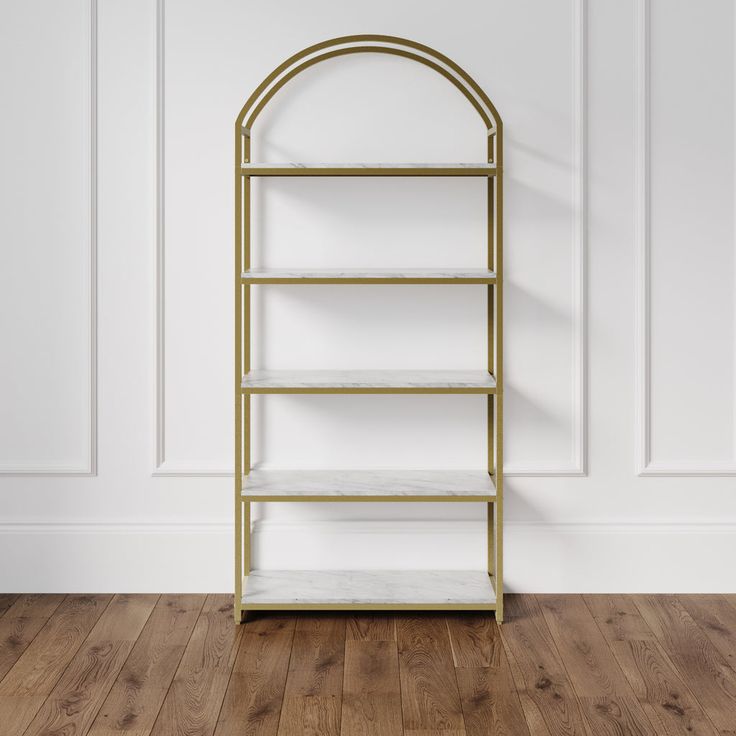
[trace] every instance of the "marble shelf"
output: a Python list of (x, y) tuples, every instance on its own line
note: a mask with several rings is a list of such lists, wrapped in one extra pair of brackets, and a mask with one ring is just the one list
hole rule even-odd
[(495, 609), (496, 597), (489, 575), (482, 571), (468, 571), (396, 570), (382, 571), (362, 570), (358, 571), (330, 570), (309, 571), (305, 570), (253, 570), (244, 580), (242, 604), (245, 608), (257, 609), (304, 608), (308, 606), (317, 608), (352, 607), (369, 609), (390, 608), (417, 609), (446, 607), (476, 609)]
[(270, 370), (253, 370), (243, 376), (242, 387), (243, 393), (477, 393), (484, 394), (495, 393), (496, 387), (495, 378), (485, 370)]
[(473, 501), (488, 502), (496, 499), (492, 478), (484, 470), (280, 470), (254, 469), (245, 477), (242, 494), (243, 500), (254, 501), (428, 501)]
[(245, 284), (358, 284), (362, 283), (387, 284), (399, 283), (404, 284), (492, 284), (496, 282), (495, 272), (485, 269), (365, 269), (361, 270), (311, 269), (255, 269), (242, 272), (242, 279)]
[(245, 163), (241, 165), (242, 174), (246, 176), (479, 176), (486, 177), (495, 175), (497, 170), (496, 163), (307, 163), (289, 162), (287, 163)]

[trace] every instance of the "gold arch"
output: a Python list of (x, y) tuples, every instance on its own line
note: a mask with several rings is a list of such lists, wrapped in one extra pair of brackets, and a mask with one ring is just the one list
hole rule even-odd
[(252, 127), (259, 114), (274, 95), (289, 81), (306, 69), (328, 59), (355, 53), (384, 53), (409, 59), (425, 65), (443, 76), (461, 92), (476, 110), (486, 126), (489, 136), (494, 137), (499, 133), (502, 123), (494, 105), (474, 79), (450, 58), (426, 45), (398, 37), (373, 34), (364, 34), (334, 38), (310, 46), (288, 58), (268, 75), (254, 91), (243, 106), (236, 120), (236, 130), (248, 139)]

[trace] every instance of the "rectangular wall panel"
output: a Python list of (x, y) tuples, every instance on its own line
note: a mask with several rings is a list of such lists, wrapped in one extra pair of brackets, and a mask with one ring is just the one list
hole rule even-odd
[[(460, 62), (491, 95), (512, 134), (506, 140), (506, 302), (507, 470), (514, 474), (578, 475), (585, 472), (584, 195), (584, 0), (552, 5), (538, 1), (516, 4), (464, 2), (449, 9), (446, 25), (420, 3), (372, 3), (369, 26), (427, 43)], [(262, 78), (291, 53), (320, 40), (356, 31), (356, 17), (342, 18), (327, 1), (315, 3), (299, 24), (288, 24), (289, 2), (277, 14), (270, 8), (222, 0), (205, 6), (197, 2), (161, 3), (162, 225), (159, 246), (159, 277), (157, 470), (161, 474), (225, 474), (231, 465), (232, 343), (232, 124), (240, 107)], [(253, 265), (275, 267), (484, 266), (485, 217), (483, 182), (443, 180), (271, 180), (254, 183)], [(438, 74), (404, 59), (369, 54), (328, 61), (304, 72), (276, 95), (254, 127), (254, 161), (485, 161), (485, 132), (470, 104)], [(256, 367), (484, 367), (484, 293), (476, 287), (429, 289), (362, 286), (351, 295), (336, 287), (255, 287), (254, 292), (254, 363)], [(406, 420), (405, 430), (420, 447), (433, 428)], [(446, 462), (454, 464), (465, 448), (447, 446)], [(331, 447), (337, 466), (350, 448)], [(471, 431), (485, 432), (480, 411)], [(244, 29), (258, 30), (243, 44)], [(278, 455), (288, 454), (289, 447), (271, 448)], [(496, 29), (489, 44), (484, 29)]]
[(83, 474), (95, 473), (95, 285), (94, 138), (94, 3), (89, 0), (71, 0), (61, 3), (48, 0), (12, 3), (12, 13), (4, 5), (0, 31), (0, 92), (4, 106), (0, 122), (0, 158), (3, 170), (0, 180), (2, 263), (0, 270), (0, 332), (3, 342), (0, 352), (0, 383), (3, 392), (0, 431), (0, 473)]
[(736, 267), (734, 162), (735, 145), (734, 3), (724, 0), (694, 4), (684, 1), (654, 0), (641, 8), (643, 55), (639, 74), (647, 76), (642, 123), (647, 145), (642, 150), (647, 177), (644, 196), (643, 293), (640, 316), (646, 322), (642, 352), (644, 375), (642, 461), (643, 473), (702, 474), (736, 473), (736, 433), (734, 422), (736, 407)]

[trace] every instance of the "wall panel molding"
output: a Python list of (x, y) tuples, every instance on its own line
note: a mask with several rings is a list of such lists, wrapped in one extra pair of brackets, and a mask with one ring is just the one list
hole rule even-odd
[(635, 314), (635, 371), (636, 473), (640, 476), (736, 476), (736, 459), (706, 464), (690, 460), (658, 461), (652, 458), (651, 293), (652, 270), (651, 261), (651, 108), (650, 87), (651, 83), (651, 0), (637, 0), (635, 24), (635, 85), (634, 156), (635, 190), (634, 214), (636, 289)]
[(177, 467), (167, 462), (166, 458), (165, 381), (166, 354), (165, 349), (165, 321), (166, 317), (165, 290), (165, 86), (165, 0), (156, 0), (156, 91), (155, 114), (156, 122), (155, 189), (156, 193), (154, 287), (155, 360), (154, 373), (154, 433), (155, 443), (152, 475), (156, 477), (233, 477), (232, 469), (197, 467)]
[(588, 379), (587, 279), (588, 187), (587, 160), (588, 156), (587, 120), (588, 100), (587, 92), (588, 56), (587, 0), (573, 0), (574, 5), (573, 22), (573, 36), (576, 45), (573, 56), (573, 98), (574, 144), (573, 211), (572, 282), (573, 286), (572, 299), (575, 317), (573, 346), (574, 368), (572, 395), (573, 433), (572, 456), (569, 464), (562, 463), (558, 466), (527, 467), (505, 464), (505, 475), (513, 477), (564, 477), (587, 476), (588, 456)]
[(649, 81), (649, 24), (650, 10), (648, 0), (637, 0), (637, 12), (635, 24), (635, 75), (634, 164), (635, 182), (634, 221), (636, 286), (635, 293), (635, 367), (636, 468), (638, 475), (644, 475), (650, 463), (651, 432), (650, 428), (651, 388), (650, 353), (650, 263), (649, 142), (650, 136)]
[(164, 162), (164, 81), (164, 0), (157, 0), (156, 9), (155, 126), (156, 130), (155, 141), (155, 246), (154, 279), (155, 288), (154, 299), (154, 379), (154, 436), (155, 440), (154, 457), (154, 474), (160, 474), (165, 461), (165, 370), (164, 331), (165, 303), (164, 254), (164, 179), (165, 173)]
[(88, 453), (87, 463), (79, 466), (35, 465), (14, 466), (10, 465), (0, 466), (0, 476), (87, 477), (97, 475), (98, 421), (97, 393), (98, 309), (97, 286), (98, 222), (98, 21), (98, 0), (88, 0), (89, 16), (88, 20), (89, 38), (89, 68), (88, 107), (90, 136), (89, 145), (89, 188), (88, 213), (89, 253), (88, 270), (89, 282), (88, 321), (87, 325), (90, 374), (88, 391), (89, 403)]

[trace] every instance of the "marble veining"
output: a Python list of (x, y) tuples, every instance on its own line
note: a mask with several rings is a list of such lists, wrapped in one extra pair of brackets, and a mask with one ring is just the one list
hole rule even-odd
[(420, 604), (445, 604), (458, 603), (486, 605), (495, 603), (495, 594), (487, 573), (480, 571), (436, 571), (426, 570), (354, 571), (332, 570), (322, 571), (286, 570), (253, 570), (246, 579), (245, 590), (242, 600), (244, 604), (272, 604), (295, 603), (362, 604), (401, 603), (409, 605)]
[(491, 479), (486, 470), (286, 470), (254, 469), (245, 477), (244, 495), (249, 497), (266, 496), (392, 496), (491, 496), (495, 493)]
[(327, 269), (313, 270), (305, 269), (301, 270), (289, 269), (257, 269), (242, 272), (242, 277), (253, 280), (280, 279), (291, 279), (295, 280), (306, 279), (434, 279), (453, 280), (476, 279), (495, 279), (495, 273), (486, 269), (403, 269), (399, 270), (391, 269), (351, 270)]
[(242, 388), (252, 388), (422, 388), (455, 389), (470, 388), (491, 389), (495, 387), (495, 378), (485, 370), (280, 370), (252, 370), (243, 377)]

